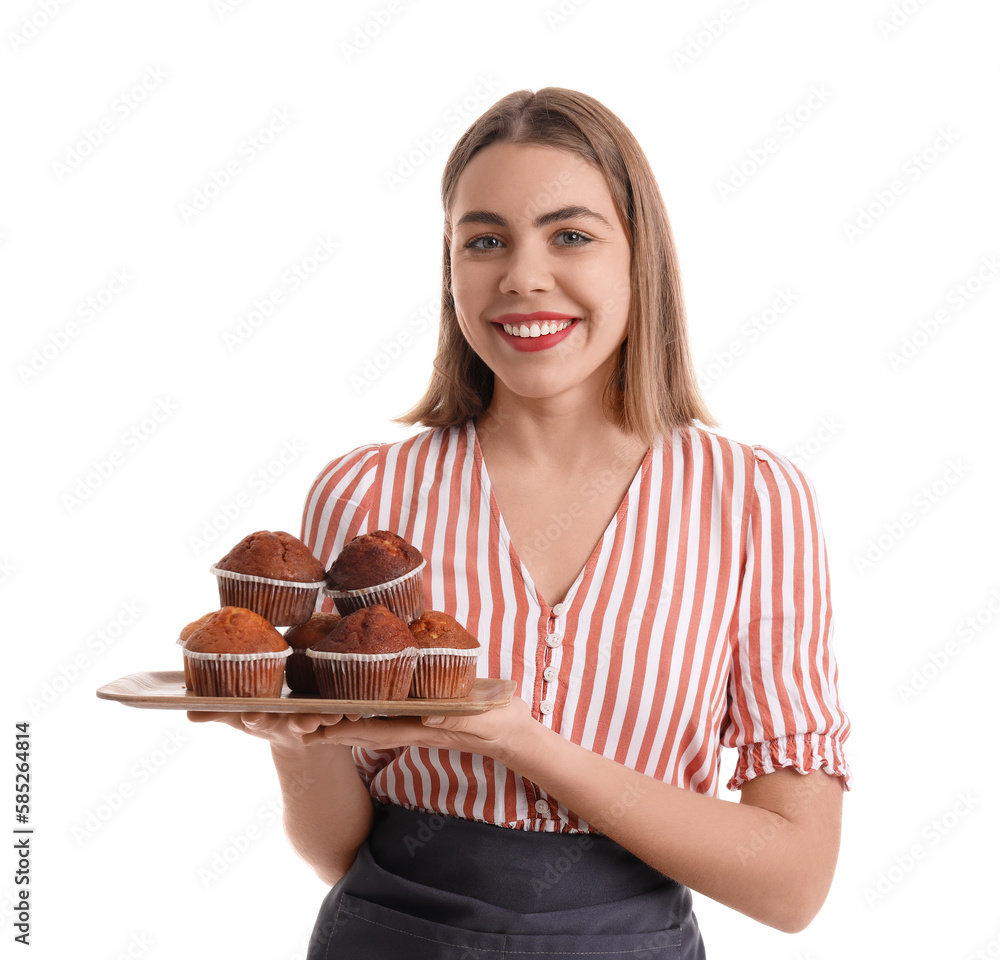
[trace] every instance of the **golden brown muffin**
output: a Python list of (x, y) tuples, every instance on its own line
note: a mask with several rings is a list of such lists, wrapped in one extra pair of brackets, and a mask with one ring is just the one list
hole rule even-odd
[(443, 612), (428, 610), (418, 619), (409, 624), (409, 628), (417, 647), (424, 649), (441, 647), (460, 649), (471, 649), (479, 646), (479, 642), (462, 627), (454, 618)]
[(312, 649), (323, 652), (369, 654), (395, 653), (414, 646), (412, 636), (405, 622), (393, 614), (384, 605), (376, 604), (358, 610), (342, 619), (325, 638), (313, 645)]
[(267, 620), (250, 610), (232, 606), (222, 608), (209, 616), (203, 624), (188, 635), (185, 645), (187, 651), (202, 653), (252, 653), (277, 652), (287, 649), (288, 645), (282, 636)]
[(179, 642), (185, 644), (190, 635), (206, 623), (209, 619), (213, 617), (217, 611), (213, 611), (188, 624), (180, 631)]
[(315, 558), (304, 543), (285, 531), (258, 531), (247, 536), (236, 545), (215, 566), (220, 569), (248, 575), (295, 582), (318, 582), (324, 580), (324, 568), (320, 561)]
[(389, 531), (379, 530), (355, 538), (346, 544), (326, 574), (327, 587), (334, 590), (356, 590), (376, 586), (403, 576), (418, 567), (424, 559), (419, 551), (398, 535)]
[(307, 621), (292, 627), (285, 632), (284, 639), (293, 649), (302, 650), (312, 646), (327, 636), (341, 619), (340, 615), (330, 612), (317, 612)]
[(285, 675), (288, 686), (293, 690), (300, 693), (318, 693), (319, 689), (312, 659), (306, 654), (306, 650), (326, 637), (341, 619), (340, 615), (330, 612), (317, 612), (308, 621), (292, 627), (286, 631), (284, 638), (294, 651), (286, 663)]
[[(180, 632), (178, 643), (184, 646), (190, 635), (202, 626), (216, 613), (213, 611), (186, 625)], [(186, 657), (184, 659), (184, 680), (185, 686), (189, 689), (193, 689), (193, 681), (189, 663)]]

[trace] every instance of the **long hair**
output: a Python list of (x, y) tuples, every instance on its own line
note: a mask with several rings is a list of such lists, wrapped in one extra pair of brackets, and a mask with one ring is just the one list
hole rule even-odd
[[(642, 149), (624, 123), (601, 103), (585, 94), (563, 88), (547, 87), (535, 92), (526, 89), (506, 95), (474, 122), (454, 147), (443, 172), (441, 192), (447, 228), (456, 185), (470, 160), (480, 150), (494, 143), (534, 144), (572, 151), (602, 171), (631, 247), (629, 332), (620, 349), (617, 367), (606, 386), (604, 399), (606, 414), (628, 432), (649, 443), (676, 427), (690, 425), (696, 420), (707, 426), (716, 426), (701, 397), (689, 351), (685, 310), (678, 260), (667, 214), (656, 180)], [(441, 311), (438, 346), (430, 383), (421, 401), (395, 421), (409, 425), (452, 426), (481, 415), (491, 402), (494, 374), (470, 347), (459, 327), (451, 290), (450, 229), (444, 236)]]

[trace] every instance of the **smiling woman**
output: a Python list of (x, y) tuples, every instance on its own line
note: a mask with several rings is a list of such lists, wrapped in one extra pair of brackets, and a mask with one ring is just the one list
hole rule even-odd
[[(676, 255), (659, 189), (635, 140), (614, 114), (585, 94), (549, 88), (510, 94), (477, 120), (454, 149), (444, 173), (444, 289), (438, 354), (427, 394), (402, 420), (429, 428), (398, 444), (368, 444), (330, 462), (312, 487), (303, 517), (303, 539), (325, 566), (360, 532), (395, 530), (423, 554), (427, 606), (453, 617), (485, 646), (482, 673), (516, 681), (518, 694), (508, 706), (474, 717), (366, 719), (336, 716), (216, 716), (270, 742), (284, 798), (286, 832), (297, 850), (331, 886), (312, 935), (309, 958), (458, 958), (476, 955), (704, 957), (691, 888), (782, 930), (800, 930), (825, 900), (837, 857), (842, 793), (851, 780), (842, 747), (850, 725), (839, 703), (824, 539), (811, 483), (785, 456), (713, 434), (692, 373)], [(739, 805), (719, 800), (722, 748), (737, 750), (729, 788), (742, 790)]]
[[(689, 351), (679, 264), (670, 225), (657, 183), (641, 148), (619, 118), (595, 99), (554, 87), (536, 92), (522, 91), (508, 95), (488, 110), (461, 138), (449, 158), (442, 179), (442, 200), (446, 215), (439, 353), (426, 397), (400, 421), (442, 426), (480, 415), (492, 400), (494, 373), (465, 338), (455, 308), (453, 282), (459, 231), (466, 242), (483, 235), (476, 246), (484, 252), (503, 243), (502, 238), (490, 239), (490, 229), (550, 228), (554, 245), (587, 247), (589, 241), (627, 244), (626, 268), (617, 274), (599, 305), (603, 311), (626, 310), (630, 335), (621, 343), (614, 375), (606, 382), (604, 398), (610, 418), (648, 442), (672, 428), (697, 421), (707, 426), (715, 425), (698, 392)], [(482, 198), (485, 205), (493, 191), (511, 207), (505, 212), (485, 206), (459, 209), (473, 188), (482, 184), (486, 166), (495, 175)], [(522, 161), (515, 172), (496, 160), (498, 150), (512, 156), (519, 145)], [(522, 193), (503, 192), (507, 176), (521, 176)], [(544, 172), (531, 169), (530, 159), (546, 157)]]
[[(570, 391), (567, 402), (582, 403), (586, 397), (599, 396), (615, 371), (628, 326), (630, 246), (601, 173), (585, 160), (550, 147), (501, 143), (483, 149), (469, 163), (456, 190), (450, 216), (456, 221), (450, 237), (452, 290), (458, 324), (467, 343), (494, 374), (493, 402), (501, 405), (509, 394), (521, 397), (555, 397)], [(527, 209), (546, 183), (560, 176), (575, 204), (531, 218)]]

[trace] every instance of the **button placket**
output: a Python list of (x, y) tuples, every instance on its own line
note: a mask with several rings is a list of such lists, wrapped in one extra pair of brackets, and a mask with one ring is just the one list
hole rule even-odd
[(543, 698), (539, 705), (540, 721), (551, 727), (551, 718), (555, 708), (556, 686), (558, 679), (562, 651), (563, 633), (558, 618), (565, 611), (565, 604), (559, 603), (552, 607), (546, 625), (547, 632), (544, 639), (545, 646), (542, 652), (542, 694)]

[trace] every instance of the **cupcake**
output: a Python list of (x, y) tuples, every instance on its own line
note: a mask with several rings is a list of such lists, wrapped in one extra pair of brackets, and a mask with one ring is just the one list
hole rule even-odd
[(410, 631), (405, 623), (380, 603), (360, 609), (344, 617), (327, 636), (305, 651), (313, 661), (320, 696), (330, 699), (365, 700), (403, 700), (408, 695), (417, 654)]
[(192, 692), (199, 696), (244, 697), (279, 697), (282, 691), (285, 659), (290, 655), (291, 649), (277, 630), (265, 619), (253, 611), (228, 605), (210, 615), (187, 636), (183, 649)]
[(326, 573), (326, 595), (332, 598), (338, 610), (345, 616), (359, 609), (376, 604), (383, 605), (406, 622), (416, 619), (424, 610), (422, 570), (426, 562), (418, 550), (395, 533), (379, 530), (355, 538), (346, 544)]
[(316, 600), (324, 579), (324, 567), (301, 541), (284, 531), (258, 531), (247, 536), (210, 569), (218, 578), (221, 605), (239, 606), (257, 612), (275, 626), (289, 626), (307, 621), (315, 608)]
[[(177, 643), (184, 647), (189, 636), (208, 621), (214, 614), (214, 612), (205, 615), (195, 621), (188, 624), (181, 630)], [(189, 689), (193, 688), (188, 660), (184, 658), (184, 679), (185, 687)]]
[(482, 650), (477, 640), (472, 636), (450, 615), (436, 611), (427, 611), (408, 626), (419, 652), (410, 692), (411, 697), (436, 699), (466, 697), (471, 690), (476, 676), (476, 661)]
[(305, 623), (293, 626), (286, 631), (284, 638), (293, 651), (286, 664), (286, 681), (291, 690), (303, 693), (319, 693), (315, 677), (313, 662), (306, 654), (307, 649), (326, 637), (341, 618), (338, 614), (327, 612), (317, 612)]

